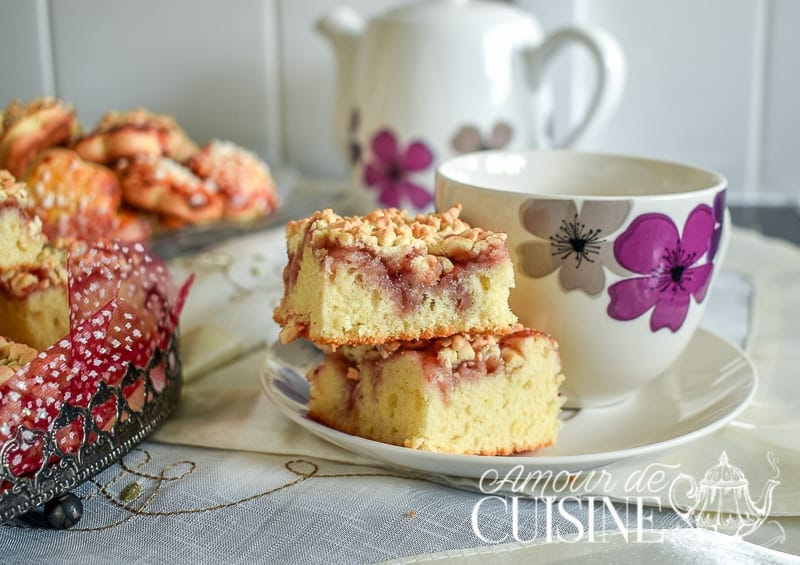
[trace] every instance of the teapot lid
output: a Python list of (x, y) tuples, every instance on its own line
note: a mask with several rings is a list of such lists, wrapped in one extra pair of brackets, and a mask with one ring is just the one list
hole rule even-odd
[(744, 485), (748, 482), (743, 472), (737, 467), (729, 463), (726, 452), (722, 452), (718, 464), (707, 470), (702, 483), (713, 486), (728, 487)]
[(409, 24), (439, 22), (437, 21), (452, 23), (452, 18), (467, 18), (472, 19), (489, 18), (510, 20), (529, 15), (517, 8), (494, 0), (424, 0), (416, 2), (408, 3), (390, 10), (379, 16), (375, 19), (385, 22)]

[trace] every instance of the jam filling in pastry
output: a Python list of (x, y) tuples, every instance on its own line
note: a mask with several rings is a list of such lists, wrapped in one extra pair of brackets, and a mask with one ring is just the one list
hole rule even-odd
[(79, 130), (79, 125), (72, 107), (60, 100), (50, 97), (39, 97), (25, 104), (15, 101), (10, 104), (2, 114), (2, 120), (0, 132), (0, 169), (6, 169), (17, 178), (23, 177), (32, 161), (43, 151), (51, 147), (68, 145)]
[(74, 142), (73, 149), (84, 159), (100, 163), (112, 163), (122, 158), (130, 158), (143, 155), (154, 156), (166, 156), (180, 162), (185, 161), (197, 150), (197, 146), (179, 126), (171, 116), (153, 113), (143, 108), (138, 108), (126, 113), (110, 112), (105, 115), (94, 129)]
[(278, 197), (275, 183), (271, 175), (269, 167), (257, 155), (230, 142), (214, 141), (203, 147), (189, 159), (187, 165), (198, 177), (212, 180), (217, 186), (225, 204), (224, 215), (226, 219), (246, 221), (265, 216), (278, 207)]
[(124, 201), (129, 205), (155, 213), (172, 226), (218, 221), (223, 217), (224, 202), (215, 183), (211, 180), (201, 179), (189, 169), (167, 157), (146, 155), (140, 155), (133, 158), (119, 160), (114, 168), (119, 179)]

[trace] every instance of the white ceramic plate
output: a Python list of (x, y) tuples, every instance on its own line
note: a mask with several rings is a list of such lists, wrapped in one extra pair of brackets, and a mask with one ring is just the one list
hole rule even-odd
[(287, 345), (276, 343), (270, 348), (261, 373), (261, 381), (267, 395), (285, 415), (312, 433), (347, 450), (399, 467), (454, 476), (478, 478), (490, 468), (502, 474), (521, 464), (528, 470), (576, 471), (593, 468), (624, 459), (659, 452), (685, 444), (712, 433), (737, 416), (754, 396), (757, 380), (756, 371), (748, 357), (734, 345), (709, 331), (699, 329), (681, 358), (663, 375), (622, 403), (610, 407), (563, 412), (565, 421), (556, 445), (546, 449), (507, 456), (458, 455), (429, 452), (380, 443), (340, 432), (307, 418), (306, 405), (309, 393), (305, 375), (321, 358), (321, 353), (309, 342), (300, 341)]

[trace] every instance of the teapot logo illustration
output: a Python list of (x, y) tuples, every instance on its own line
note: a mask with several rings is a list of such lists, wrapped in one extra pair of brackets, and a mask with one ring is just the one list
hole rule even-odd
[[(671, 483), (669, 493), (669, 502), (674, 511), (687, 523), (692, 523), (697, 527), (707, 529), (741, 538), (749, 536), (761, 527), (768, 517), (771, 509), (773, 491), (779, 484), (780, 470), (777, 465), (777, 459), (771, 452), (767, 454), (767, 459), (775, 475), (764, 484), (758, 502), (752, 499), (749, 489), (749, 481), (741, 470), (729, 462), (727, 453), (723, 451), (717, 464), (708, 469), (699, 485), (693, 476), (682, 473)], [(785, 534), (781, 525), (777, 521), (772, 521), (778, 526), (781, 534), (770, 543), (785, 540)], [(678, 497), (680, 485), (688, 482), (688, 489), (684, 494), (686, 501)]]

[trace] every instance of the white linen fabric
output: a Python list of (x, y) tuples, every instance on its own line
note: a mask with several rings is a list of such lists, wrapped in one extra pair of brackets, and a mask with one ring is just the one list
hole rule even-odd
[[(607, 467), (616, 488), (584, 492), (623, 499), (634, 494), (624, 488), (629, 476), (648, 467), (665, 471), (664, 484), (683, 473), (701, 480), (705, 472), (718, 463), (722, 453), (748, 477), (754, 500), (770, 479), (781, 481), (771, 494), (770, 516), (800, 515), (800, 380), (796, 379), (800, 360), (800, 294), (787, 291), (800, 283), (800, 250), (791, 244), (762, 237), (754, 232), (734, 229), (724, 270), (711, 293), (702, 325), (742, 347), (755, 363), (760, 378), (756, 398), (741, 416), (718, 432), (660, 456), (623, 461)], [(279, 230), (229, 243), (199, 257), (178, 263), (177, 268), (193, 267), (198, 276), (183, 322), (189, 381), (177, 413), (156, 432), (156, 440), (214, 447), (309, 455), (339, 461), (377, 463), (325, 442), (295, 426), (275, 410), (260, 391), (257, 375), (265, 353), (259, 347), (276, 339), (278, 329), (270, 315), (282, 292), (280, 271), (286, 259), (283, 235)], [(193, 358), (192, 351), (203, 351), (204, 369), (214, 365), (210, 351), (225, 352), (244, 350), (252, 352), (205, 375)], [(435, 477), (439, 481), (470, 490), (479, 488), (476, 481), (454, 477)], [(658, 499), (662, 507), (668, 507), (665, 489), (643, 492)], [(770, 453), (777, 458), (779, 478), (770, 462)]]
[(584, 501), (566, 500), (559, 508), (555, 502), (479, 493), (475, 481), (450, 477), (429, 477), (392, 469), (322, 441), (282, 416), (264, 395), (257, 377), (266, 345), (278, 337), (271, 313), (282, 291), (281, 271), (286, 260), (282, 230), (273, 230), (230, 241), (198, 256), (172, 261), (176, 279), (193, 270), (198, 275), (182, 321), (185, 379), (181, 401), (170, 419), (137, 450), (75, 491), (84, 499), (86, 515), (74, 530), (58, 532), (31, 527), (30, 521), (15, 520), (0, 527), (0, 553), (5, 561), (18, 563), (61, 562), (103, 563), (124, 561), (184, 563), (229, 562), (369, 562), (398, 559), (404, 562), (452, 560), (567, 562), (591, 559), (619, 562), (793, 562), (784, 551), (800, 552), (800, 407), (800, 348), (800, 282), (800, 249), (744, 230), (734, 230), (723, 275), (711, 296), (703, 325), (741, 345), (756, 363), (761, 379), (755, 401), (736, 421), (711, 436), (657, 457), (620, 462), (607, 469), (621, 478), (650, 464), (668, 464), (700, 481), (724, 450), (749, 481), (746, 492), (757, 501), (763, 485), (775, 475), (766, 453), (776, 455), (780, 483), (772, 493), (770, 513), (756, 535), (743, 539), (706, 530), (683, 529), (687, 524), (665, 505), (631, 511), (630, 504), (605, 502), (606, 497), (624, 502), (627, 492), (600, 492), (604, 501), (591, 509)]

